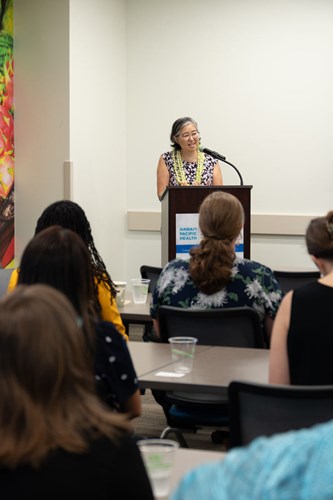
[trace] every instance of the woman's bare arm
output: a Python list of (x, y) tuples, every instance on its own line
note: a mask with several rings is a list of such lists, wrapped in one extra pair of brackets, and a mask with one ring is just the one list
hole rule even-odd
[(269, 375), (269, 383), (283, 384), (290, 385), (289, 363), (287, 348), (287, 338), (289, 329), (291, 309), (292, 297), (293, 292), (289, 292), (282, 301), (275, 319), (273, 329), (270, 350)]
[(138, 388), (135, 393), (123, 404), (123, 408), (122, 409), (124, 412), (129, 414), (130, 418), (140, 417), (141, 413), (141, 398), (140, 391)]
[(153, 322), (153, 326), (155, 333), (157, 337), (160, 337), (159, 332), (159, 327), (158, 320), (154, 319), (152, 320)]
[(219, 162), (217, 162), (214, 168), (213, 175), (213, 185), (223, 185), (223, 181), (222, 174)]
[(157, 194), (159, 198), (163, 193), (166, 188), (169, 184), (169, 172), (164, 161), (163, 157), (161, 156), (158, 163), (157, 170)]

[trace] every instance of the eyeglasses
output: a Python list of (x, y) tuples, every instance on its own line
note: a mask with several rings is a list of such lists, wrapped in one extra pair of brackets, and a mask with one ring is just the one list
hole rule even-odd
[(190, 138), (191, 137), (195, 139), (199, 134), (199, 132), (197, 131), (195, 131), (191, 133), (185, 133), (180, 136), (181, 138), (186, 140)]

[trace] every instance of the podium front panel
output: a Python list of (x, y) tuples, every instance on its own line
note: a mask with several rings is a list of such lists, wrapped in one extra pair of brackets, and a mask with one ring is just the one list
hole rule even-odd
[(176, 257), (176, 218), (177, 214), (195, 214), (199, 212), (199, 208), (203, 200), (211, 193), (217, 191), (223, 191), (231, 194), (238, 198), (242, 205), (244, 210), (245, 218), (243, 238), (244, 244), (244, 258), (250, 258), (250, 196), (252, 186), (188, 186), (184, 187), (180, 186), (174, 187), (170, 186), (166, 191), (162, 199), (162, 264), (163, 266), (169, 261)]

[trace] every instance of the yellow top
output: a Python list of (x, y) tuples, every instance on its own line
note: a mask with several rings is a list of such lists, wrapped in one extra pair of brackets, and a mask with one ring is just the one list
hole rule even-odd
[[(123, 335), (126, 340), (129, 340), (119, 312), (117, 306), (115, 298), (113, 298), (112, 305), (110, 300), (111, 292), (108, 290), (103, 282), (98, 283), (98, 298), (101, 308), (101, 315), (103, 320), (112, 322), (119, 332)], [(8, 284), (7, 291), (12, 291), (15, 287), (17, 283), (18, 279), (18, 270), (14, 269), (12, 273)]]

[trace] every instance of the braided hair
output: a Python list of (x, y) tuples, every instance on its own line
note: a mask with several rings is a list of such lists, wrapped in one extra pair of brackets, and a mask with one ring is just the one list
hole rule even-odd
[(244, 214), (242, 206), (238, 199), (231, 194), (220, 191), (216, 191), (204, 199), (200, 207), (199, 214), (199, 224), (203, 237), (198, 247), (193, 247), (190, 251), (190, 257), (189, 270), (193, 283), (203, 292), (208, 295), (214, 294), (219, 291), (231, 281), (233, 265), (236, 256), (234, 250), (234, 242), (239, 235), (243, 225), (244, 219)]
[(62, 200), (53, 203), (46, 208), (38, 219), (35, 231), (35, 235), (47, 227), (54, 225), (59, 225), (66, 229), (70, 229), (77, 233), (83, 240), (89, 252), (92, 269), (95, 278), (94, 283), (94, 290), (96, 307), (99, 312), (101, 308), (98, 299), (98, 286), (102, 281), (111, 294), (111, 304), (116, 295), (117, 291), (102, 259), (95, 246), (93, 238), (90, 224), (83, 209), (75, 202), (68, 200)]

